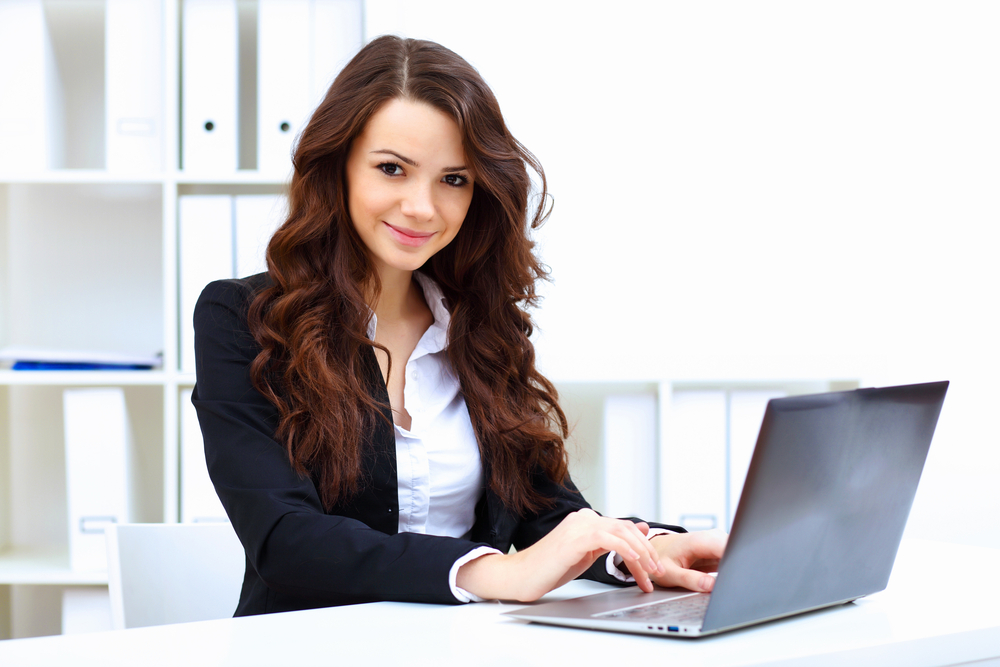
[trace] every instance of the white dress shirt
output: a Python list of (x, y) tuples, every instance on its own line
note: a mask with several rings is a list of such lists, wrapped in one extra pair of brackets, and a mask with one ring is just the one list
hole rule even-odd
[[(475, 522), (475, 506), (482, 490), (482, 469), (476, 436), (459, 383), (447, 358), (446, 348), (450, 318), (439, 285), (418, 271), (415, 276), (423, 291), (425, 299), (434, 317), (434, 322), (421, 337), (404, 368), (404, 405), (411, 418), (410, 429), (394, 424), (399, 502), (398, 531), (466, 538)], [(373, 340), (378, 321), (373, 313), (368, 336)]]

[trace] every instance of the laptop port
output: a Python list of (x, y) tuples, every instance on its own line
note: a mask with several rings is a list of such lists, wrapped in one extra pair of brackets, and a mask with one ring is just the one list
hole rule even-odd
[(677, 626), (668, 626), (668, 631), (673, 632), (677, 632), (679, 631), (679, 627)]

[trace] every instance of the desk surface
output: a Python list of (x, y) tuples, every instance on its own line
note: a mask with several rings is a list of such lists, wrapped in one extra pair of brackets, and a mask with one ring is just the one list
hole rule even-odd
[[(708, 638), (687, 640), (606, 633), (530, 624), (500, 616), (519, 605), (508, 603), (485, 603), (457, 606), (380, 603), (100, 633), (15, 640), (0, 642), (0, 665), (240, 665), (336, 664), (477, 665), (611, 665), (616, 654), (630, 654), (660, 664), (713, 667), (759, 665), (939, 666), (986, 660), (988, 665), (1000, 664), (1000, 550), (912, 540), (903, 543), (887, 590), (847, 605)], [(550, 594), (550, 598), (576, 597), (607, 589), (599, 583), (576, 581)], [(944, 613), (933, 617), (929, 609), (936, 604)]]

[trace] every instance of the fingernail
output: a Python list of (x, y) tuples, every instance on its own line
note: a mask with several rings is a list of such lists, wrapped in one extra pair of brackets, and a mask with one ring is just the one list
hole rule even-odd
[(634, 560), (638, 560), (639, 558), (639, 554), (633, 550), (630, 550), (630, 558)]
[(701, 586), (704, 591), (710, 591), (714, 584), (714, 579), (709, 576), (704, 576), (701, 580)]
[(656, 570), (658, 574), (662, 574), (665, 573), (665, 567), (662, 562), (657, 562), (657, 570)]

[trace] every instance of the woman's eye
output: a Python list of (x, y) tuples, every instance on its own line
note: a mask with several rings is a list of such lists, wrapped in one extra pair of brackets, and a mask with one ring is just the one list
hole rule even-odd
[(395, 176), (402, 175), (402, 168), (399, 164), (393, 163), (383, 163), (378, 165), (378, 168), (382, 171), (387, 175), (391, 176)]
[(444, 182), (451, 186), (458, 187), (464, 186), (468, 183), (468, 179), (462, 175), (456, 174), (449, 174), (444, 177)]

